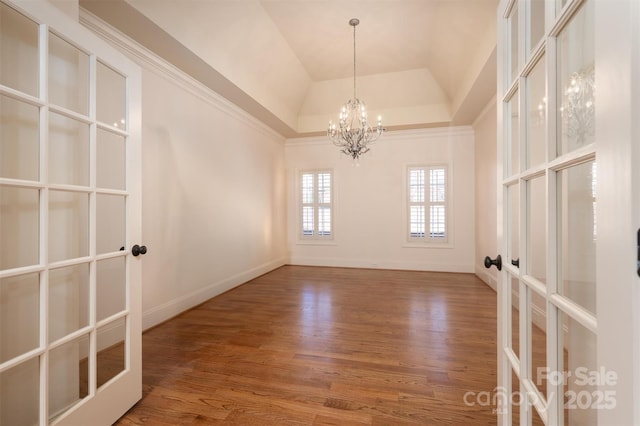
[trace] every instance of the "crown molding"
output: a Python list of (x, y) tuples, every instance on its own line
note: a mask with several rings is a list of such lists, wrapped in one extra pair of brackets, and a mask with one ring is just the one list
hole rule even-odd
[[(448, 137), (469, 136), (474, 136), (474, 129), (470, 126), (452, 126), (450, 127), (443, 127), (423, 129), (402, 130), (390, 131), (386, 131), (381, 138), (388, 139), (392, 139), (393, 141), (412, 140), (423, 138)], [(333, 145), (327, 136), (313, 136), (311, 137), (289, 138), (285, 141), (285, 147), (325, 145)]]

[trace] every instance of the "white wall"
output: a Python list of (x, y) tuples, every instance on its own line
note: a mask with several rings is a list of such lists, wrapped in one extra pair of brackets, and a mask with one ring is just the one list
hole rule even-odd
[[(358, 167), (324, 137), (294, 139), (288, 140), (285, 148), (286, 158), (288, 213), (288, 238), (290, 263), (295, 264), (466, 272), (474, 272), (474, 137), (470, 127), (432, 129), (417, 131), (387, 132), (361, 159)], [(406, 211), (404, 193), (406, 166), (412, 164), (438, 164), (449, 163), (451, 180), (451, 231), (449, 247), (410, 247), (406, 237)], [(331, 244), (309, 244), (298, 241), (297, 224), (296, 179), (300, 169), (331, 168), (334, 172), (334, 213), (335, 237)]]
[(493, 259), (498, 254), (496, 233), (497, 221), (496, 201), (497, 183), (496, 155), (497, 143), (497, 132), (496, 103), (495, 98), (485, 107), (483, 112), (476, 120), (473, 125), (475, 136), (475, 244), (475, 255), (474, 260), (475, 272), (479, 277), (496, 290), (497, 271), (494, 266), (490, 269), (484, 268), (483, 258), (488, 255)]
[(190, 92), (178, 82), (143, 63), (143, 114), (142, 145), (143, 242), (150, 249), (144, 259), (143, 274), (143, 327), (147, 328), (205, 300), (285, 263), (286, 249), (285, 242), (284, 139), (206, 92)]

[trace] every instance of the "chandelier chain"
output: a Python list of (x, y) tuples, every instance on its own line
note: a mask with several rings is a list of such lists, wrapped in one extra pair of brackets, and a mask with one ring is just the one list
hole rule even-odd
[(353, 71), (354, 79), (353, 83), (354, 93), (354, 99), (357, 99), (356, 92), (356, 28), (357, 24), (353, 26)]

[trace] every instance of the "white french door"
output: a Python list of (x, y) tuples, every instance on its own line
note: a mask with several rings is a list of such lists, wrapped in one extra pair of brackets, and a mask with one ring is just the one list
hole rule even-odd
[(47, 1), (0, 0), (0, 425), (110, 425), (141, 397), (141, 260), (131, 255), (130, 248), (140, 239), (140, 107), (141, 75), (138, 67)]
[(498, 409), (500, 425), (630, 425), (640, 423), (640, 360), (639, 293), (640, 237), (640, 168), (639, 91), (640, 67), (640, 5), (635, 0), (501, 0), (498, 12), (498, 244), (502, 262), (498, 283)]

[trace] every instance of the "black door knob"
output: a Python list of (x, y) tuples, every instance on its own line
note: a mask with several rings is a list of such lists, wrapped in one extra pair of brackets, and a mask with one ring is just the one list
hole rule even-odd
[(147, 247), (143, 245), (141, 246), (140, 246), (136, 244), (132, 248), (132, 252), (133, 256), (143, 255), (147, 253)]
[(511, 262), (512, 265), (519, 268), (519, 258), (517, 259), (512, 259)]
[(501, 255), (497, 255), (496, 259), (492, 259), (488, 256), (486, 256), (484, 260), (484, 264), (485, 268), (489, 268), (493, 265), (495, 265), (500, 272), (502, 268), (502, 262)]

